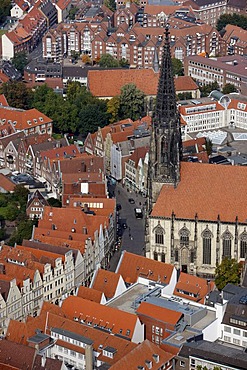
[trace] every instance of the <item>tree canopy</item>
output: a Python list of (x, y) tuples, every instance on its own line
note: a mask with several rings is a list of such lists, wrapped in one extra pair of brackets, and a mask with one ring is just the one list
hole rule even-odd
[(10, 13), (11, 5), (11, 0), (1, 0), (0, 3), (0, 23), (5, 21), (6, 15), (7, 17)]
[(229, 83), (225, 84), (225, 85), (222, 90), (223, 94), (229, 94), (235, 92), (237, 92), (237, 90), (235, 86), (232, 84)]
[(24, 71), (24, 67), (27, 65), (28, 61), (28, 60), (27, 56), (25, 52), (21, 52), (17, 54), (12, 58), (12, 63), (15, 68), (23, 75)]
[(224, 14), (220, 16), (217, 22), (217, 30), (220, 31), (225, 28), (226, 25), (229, 24), (235, 25), (240, 27), (244, 29), (245, 31), (247, 28), (247, 17), (244, 15), (240, 15), (235, 13), (233, 14)]
[(100, 58), (99, 63), (100, 67), (107, 68), (115, 68), (119, 67), (119, 63), (112, 55), (108, 54), (102, 54), (102, 56)]
[(201, 93), (201, 97), (205, 97), (209, 96), (210, 93), (214, 90), (219, 90), (219, 86), (217, 82), (215, 80), (215, 82), (205, 85), (199, 87)]
[(229, 283), (236, 285), (238, 285), (240, 282), (241, 269), (240, 265), (235, 259), (225, 258), (224, 258), (221, 263), (216, 267), (215, 278), (215, 283), (218, 289), (221, 290)]
[(173, 75), (182, 76), (184, 75), (184, 71), (183, 64), (180, 59), (174, 58), (172, 58), (172, 63)]
[(122, 119), (129, 118), (133, 120), (137, 120), (139, 118), (144, 114), (144, 98), (145, 96), (143, 92), (138, 89), (137, 88), (135, 84), (131, 83), (126, 85), (121, 88), (120, 101), (119, 113), (120, 119)]
[(0, 89), (0, 94), (4, 94), (10, 106), (21, 109), (29, 109), (32, 98), (32, 92), (30, 88), (29, 90), (23, 82), (18, 82), (15, 81), (11, 82), (3, 83)]

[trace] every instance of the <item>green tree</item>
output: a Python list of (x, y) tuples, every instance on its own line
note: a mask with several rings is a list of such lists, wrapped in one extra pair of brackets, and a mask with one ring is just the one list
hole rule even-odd
[(86, 135), (87, 133), (96, 131), (98, 127), (103, 127), (109, 123), (109, 116), (107, 112), (107, 110), (106, 101), (99, 101), (95, 99), (95, 102), (89, 104), (81, 109), (79, 113), (80, 122), (79, 125), (79, 131), (82, 135)]
[(237, 92), (237, 90), (235, 86), (232, 84), (228, 83), (223, 87), (222, 92), (224, 94), (229, 94), (235, 92)]
[(172, 63), (173, 75), (176, 76), (174, 75), (182, 76), (184, 75), (184, 71), (183, 64), (180, 59), (174, 58), (172, 58)]
[(17, 229), (13, 234), (9, 240), (8, 244), (11, 246), (14, 246), (16, 242), (16, 244), (21, 244), (24, 238), (25, 239), (29, 240), (30, 239), (32, 235), (33, 225), (35, 225), (36, 221), (37, 220), (32, 221), (32, 220), (25, 219), (25, 220), (20, 221), (17, 227)]
[(28, 60), (27, 56), (25, 52), (21, 52), (17, 54), (12, 58), (12, 63), (17, 70), (23, 75), (24, 71), (24, 67), (27, 65), (28, 61)]
[(119, 63), (118, 62), (112, 55), (108, 54), (103, 54), (101, 55), (99, 63), (100, 67), (107, 68), (114, 68), (119, 67)]
[(22, 82), (6, 82), (8, 83), (3, 83), (0, 89), (0, 93), (5, 95), (6, 98), (10, 106), (21, 109), (29, 109), (32, 105), (32, 98), (33, 94), (31, 90), (27, 88), (25, 84)]
[(5, 216), (6, 220), (11, 221), (15, 221), (17, 218), (19, 213), (18, 204), (10, 203), (6, 208), (5, 212)]
[(115, 96), (107, 102), (107, 112), (110, 116), (110, 123), (113, 123), (118, 121), (119, 119), (119, 114), (120, 102), (120, 98), (119, 96)]
[(215, 82), (205, 85), (199, 87), (201, 93), (201, 97), (205, 97), (209, 96), (210, 93), (214, 90), (219, 90), (219, 86), (216, 80)]
[(217, 22), (217, 30), (220, 31), (224, 29), (227, 24), (230, 24), (238, 26), (244, 29), (245, 31), (247, 28), (247, 17), (243, 15), (240, 15), (235, 13), (233, 14), (224, 14), (220, 16)]
[(186, 92), (182, 93), (178, 93), (177, 96), (178, 100), (185, 100), (192, 99), (192, 93), (190, 92)]
[(122, 58), (121, 60), (120, 58), (119, 65), (120, 66), (124, 68), (129, 67), (129, 61), (124, 58)]
[(143, 115), (144, 111), (144, 98), (145, 96), (143, 92), (138, 89), (137, 88), (135, 84), (131, 83), (126, 85), (121, 88), (120, 101), (120, 108), (119, 110), (121, 119), (129, 118), (133, 120), (135, 120), (139, 118)]
[(104, 5), (114, 12), (116, 9), (116, 4), (115, 0), (104, 0)]
[(206, 149), (208, 156), (212, 154), (212, 150), (213, 144), (211, 140), (207, 138), (206, 141)]
[(240, 282), (241, 269), (240, 265), (235, 259), (225, 258), (224, 258), (221, 263), (221, 264), (216, 267), (215, 276), (215, 283), (218, 289), (221, 290), (229, 283), (236, 285), (238, 285)]
[(11, 0), (1, 0), (0, 3), (0, 23), (5, 21), (6, 16), (10, 15), (11, 4)]
[(62, 206), (62, 204), (60, 200), (52, 197), (48, 199), (48, 202), (51, 207), (56, 207), (61, 208)]
[(79, 9), (76, 7), (72, 5), (69, 11), (68, 18), (71, 20), (75, 20), (75, 16)]
[(26, 189), (24, 185), (19, 184), (15, 186), (14, 191), (11, 197), (20, 203), (26, 203), (28, 199), (29, 190), (27, 188)]

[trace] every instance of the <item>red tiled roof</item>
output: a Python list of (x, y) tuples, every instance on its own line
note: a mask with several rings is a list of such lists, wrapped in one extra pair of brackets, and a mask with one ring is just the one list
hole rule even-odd
[[(145, 95), (149, 95), (156, 96), (159, 78), (159, 74), (154, 72), (152, 69), (116, 69), (114, 70), (90, 70), (88, 73), (88, 85), (89, 89), (94, 96), (101, 97), (111, 97), (115, 96), (120, 95), (122, 87), (127, 84), (132, 83), (136, 85), (139, 90), (143, 91)], [(180, 76), (174, 79), (175, 85), (176, 92), (183, 91), (197, 90), (198, 87), (191, 77), (187, 76)], [(146, 81), (150, 82), (147, 85)]]
[[(7, 106), (8, 106), (8, 103), (6, 98), (4, 94), (1, 94), (0, 97), (0, 105)], [(1, 78), (1, 71), (0, 73), (0, 80)]]
[(116, 272), (120, 274), (126, 282), (131, 283), (135, 283), (139, 277), (150, 279), (148, 280), (169, 284), (174, 268), (172, 265), (157, 261), (141, 256), (124, 251), (120, 259), (119, 266)]
[(5, 119), (7, 121), (11, 121), (16, 130), (20, 130), (29, 129), (33, 127), (40, 126), (40, 125), (52, 122), (52, 120), (45, 115), (34, 108), (26, 111), (14, 109), (10, 109), (6, 107), (1, 107), (0, 105), (0, 118), (1, 120)]
[(92, 301), (99, 303), (101, 303), (101, 301), (103, 294), (101, 291), (95, 289), (82, 286), (80, 286), (78, 290), (78, 292), (77, 296), (84, 299)]
[(176, 325), (181, 318), (182, 317), (182, 313), (174, 311), (169, 309), (145, 302), (142, 302), (138, 308), (136, 312), (141, 315), (147, 316), (153, 318), (162, 322), (168, 323), (174, 325)]
[[(197, 301), (204, 303), (205, 298), (208, 293), (212, 290), (214, 289), (214, 285), (208, 284), (207, 280), (199, 277), (187, 274), (181, 272), (173, 294), (190, 300)], [(179, 290), (189, 293), (193, 293), (197, 297), (193, 297), (178, 291)]]
[(92, 283), (92, 288), (93, 288), (101, 292), (109, 299), (113, 297), (114, 297), (119, 281), (119, 280), (121, 276), (119, 274), (109, 271), (103, 269), (99, 269), (97, 272), (95, 277)]
[(72, 3), (72, 0), (58, 0), (57, 4), (55, 5), (57, 6), (61, 9), (63, 10), (67, 8), (66, 7)]
[(9, 178), (2, 174), (0, 174), (0, 188), (1, 188), (8, 192), (13, 192), (16, 185), (12, 182)]
[(235, 222), (236, 216), (238, 216), (238, 221), (246, 224), (247, 194), (247, 185), (246, 181), (247, 175), (247, 168), (243, 166), (226, 166), (207, 164), (185, 162), (181, 162), (181, 179), (176, 188), (164, 184), (151, 214), (154, 217), (170, 217), (174, 211), (176, 218), (189, 219), (194, 219), (196, 213), (200, 220), (217, 220), (218, 215), (220, 215), (220, 220), (226, 222)]
[[(82, 298), (71, 296), (63, 301), (62, 306), (63, 311), (67, 317), (73, 320), (75, 317), (88, 323), (92, 323), (92, 327), (95, 324), (110, 329), (113, 334), (121, 334), (131, 339), (134, 333), (135, 327), (138, 320), (137, 316), (133, 314), (126, 312), (94, 302), (82, 299)], [(126, 333), (129, 329), (129, 335)]]
[(174, 358), (174, 355), (170, 353), (164, 351), (153, 343), (146, 339), (145, 341), (140, 344), (133, 350), (130, 353), (123, 357), (111, 367), (111, 370), (123, 370), (130, 369), (130, 364), (132, 369), (137, 369), (142, 367), (147, 370), (148, 368), (146, 361), (150, 361), (152, 364), (152, 370), (158, 370), (162, 368), (166, 369), (165, 365)]

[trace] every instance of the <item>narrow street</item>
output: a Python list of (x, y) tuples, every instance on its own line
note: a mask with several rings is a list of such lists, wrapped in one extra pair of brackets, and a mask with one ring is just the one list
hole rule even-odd
[[(144, 204), (147, 199), (133, 192), (128, 192), (127, 189), (122, 187), (123, 186), (118, 184), (113, 188), (115, 189), (111, 188), (115, 195), (117, 204), (121, 204), (121, 209), (119, 212), (119, 222), (121, 226), (122, 235), (122, 242), (120, 250), (116, 251), (110, 262), (110, 270), (115, 271), (118, 261), (123, 250), (140, 255), (144, 255), (145, 231), (145, 219)], [(143, 208), (143, 219), (136, 219), (134, 209), (137, 208)], [(129, 199), (132, 199), (136, 202), (133, 204), (129, 203)], [(125, 223), (127, 227), (125, 230), (122, 226)]]

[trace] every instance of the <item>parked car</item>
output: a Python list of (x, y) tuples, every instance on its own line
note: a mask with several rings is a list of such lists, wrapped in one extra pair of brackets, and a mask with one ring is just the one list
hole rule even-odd
[(135, 200), (133, 198), (129, 198), (128, 200), (130, 204), (135, 204)]

